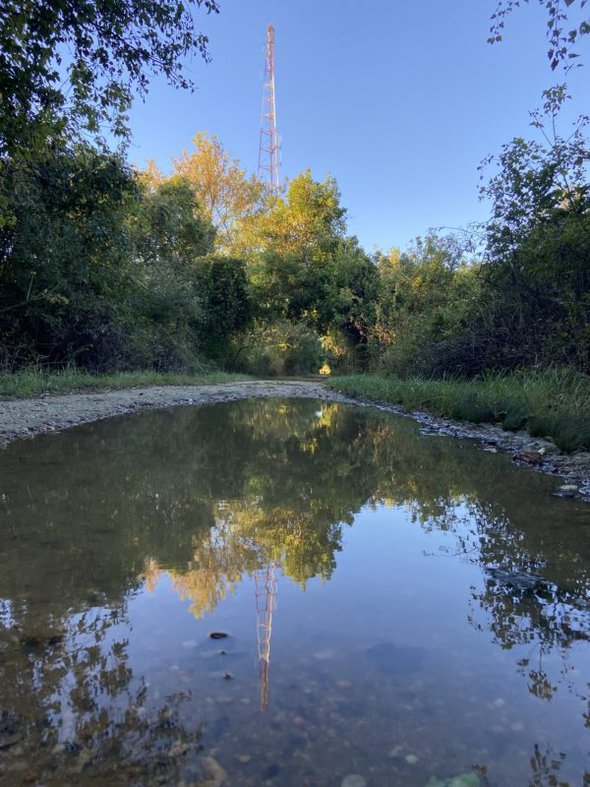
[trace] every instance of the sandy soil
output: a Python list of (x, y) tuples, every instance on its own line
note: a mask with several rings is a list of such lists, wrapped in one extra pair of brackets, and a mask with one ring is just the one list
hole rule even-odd
[(420, 423), (424, 434), (441, 434), (477, 440), (485, 451), (509, 451), (518, 463), (537, 471), (557, 475), (578, 490), (564, 490), (564, 495), (590, 500), (590, 452), (578, 452), (568, 455), (559, 451), (551, 441), (532, 438), (524, 433), (511, 434), (494, 425), (474, 425), (459, 423), (418, 412), (409, 413), (400, 407), (376, 405), (351, 399), (327, 388), (320, 383), (304, 381), (256, 381), (196, 386), (159, 386), (87, 393), (75, 393), (63, 395), (47, 395), (29, 399), (6, 400), (0, 401), (0, 447), (17, 439), (34, 436), (46, 432), (54, 432), (80, 424), (144, 409), (229, 401), (259, 397), (295, 397), (355, 403), (412, 417)]

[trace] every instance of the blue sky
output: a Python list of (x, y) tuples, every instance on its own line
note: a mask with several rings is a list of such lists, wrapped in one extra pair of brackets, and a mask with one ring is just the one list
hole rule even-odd
[[(145, 103), (137, 101), (131, 113), (132, 141), (128, 157), (141, 167), (152, 157), (165, 172), (199, 129), (217, 134), (224, 146), (250, 172), (256, 172), (266, 26), (272, 21), (276, 29), (276, 80), (278, 127), (282, 142), (281, 176), (292, 176), (309, 167), (317, 180), (330, 173), (337, 179), (348, 215), (349, 232), (357, 235), (366, 250), (403, 246), (432, 227), (455, 227), (486, 218), (487, 208), (478, 201), (478, 163), (515, 135), (532, 136), (528, 112), (541, 103), (541, 91), (556, 80), (546, 61), (545, 18), (535, 2), (513, 14), (503, 43), (492, 47), (486, 43), (494, 0), (411, 1), (307, 0), (220, 0), (221, 14), (199, 17), (201, 27), (209, 36), (213, 61), (206, 65), (197, 58), (187, 65), (199, 88), (194, 94), (176, 91), (161, 80), (155, 81)], [(569, 80), (574, 97), (569, 113), (587, 112), (590, 95), (587, 66), (574, 71)]]

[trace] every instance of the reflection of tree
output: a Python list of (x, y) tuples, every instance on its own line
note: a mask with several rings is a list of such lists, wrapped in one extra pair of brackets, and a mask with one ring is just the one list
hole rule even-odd
[[(590, 530), (554, 526), (564, 503), (547, 498), (550, 481), (515, 471), (507, 458), (469, 451), (445, 438), (417, 437), (414, 425), (377, 412), (315, 402), (257, 401), (149, 413), (88, 426), (71, 433), (10, 447), (1, 457), (5, 500), (0, 502), (0, 598), (4, 600), (4, 633), (0, 635), (0, 655), (10, 653), (13, 666), (0, 662), (4, 677), (0, 698), (7, 713), (23, 716), (22, 707), (30, 708), (24, 724), (35, 745), (71, 710), (76, 736), (88, 739), (94, 768), (107, 744), (119, 747), (117, 757), (143, 760), (144, 743), (162, 732), (158, 715), (143, 714), (141, 677), (129, 673), (126, 637), (112, 640), (128, 596), (145, 581), (150, 588), (165, 571), (197, 617), (211, 612), (241, 578), (272, 564), (301, 586), (314, 576), (328, 580), (334, 572), (344, 530), (364, 505), (404, 507), (423, 528), (456, 535), (458, 551), (483, 568), (484, 584), (473, 590), (472, 623), (492, 633), (493, 641), (506, 650), (526, 646), (530, 651), (518, 664), (535, 696), (548, 701), (568, 677), (551, 675), (545, 657), (551, 650), (564, 654), (590, 632), (589, 568)], [(570, 517), (583, 523), (586, 513), (572, 506)], [(115, 727), (115, 708), (125, 722), (121, 729)]]
[(532, 777), (528, 787), (569, 787), (571, 783), (559, 780), (558, 775), (562, 763), (565, 758), (565, 754), (561, 753), (555, 753), (549, 746), (544, 753), (536, 743), (533, 749), (530, 762)]
[(149, 783), (174, 781), (181, 779), (184, 755), (200, 749), (201, 731), (186, 726), (180, 718), (179, 705), (187, 696), (174, 695), (163, 701), (156, 700), (140, 677), (136, 678), (129, 667), (127, 655), (128, 641), (120, 632), (122, 620), (117, 610), (87, 610), (72, 618), (59, 632), (55, 627), (33, 634), (24, 630), (17, 614), (12, 618), (10, 628), (3, 628), (0, 640), (2, 648), (2, 715), (0, 722), (0, 784), (14, 785), (15, 774), (11, 766), (23, 751), (27, 751), (27, 780), (49, 785), (86, 784), (92, 779), (106, 784), (111, 777), (116, 777), (116, 783)]

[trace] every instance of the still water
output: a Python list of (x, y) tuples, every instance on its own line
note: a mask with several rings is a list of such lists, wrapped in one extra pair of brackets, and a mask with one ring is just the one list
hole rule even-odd
[(556, 481), (514, 467), (508, 457), (486, 453), (458, 440), (422, 435), (413, 422), (370, 410), (310, 401), (261, 400), (164, 410), (110, 420), (15, 444), (0, 453), (0, 785), (174, 785), (312, 787), (426, 787), (464, 776), (457, 784), (508, 787), (590, 784), (590, 506), (551, 497)]

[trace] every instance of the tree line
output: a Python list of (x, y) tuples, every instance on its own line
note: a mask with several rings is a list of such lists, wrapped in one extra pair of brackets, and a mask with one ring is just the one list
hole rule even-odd
[[(559, 364), (590, 372), (590, 224), (585, 117), (562, 137), (554, 129), (568, 92), (563, 84), (545, 92), (543, 109), (531, 116), (537, 139), (515, 138), (487, 162), (480, 192), (492, 204), (490, 221), (463, 234), (428, 233), (405, 250), (366, 252), (348, 231), (336, 179), (316, 180), (308, 169), (292, 179), (277, 196), (241, 167), (215, 136), (197, 133), (190, 150), (181, 151), (166, 175), (152, 161), (143, 172), (130, 166), (123, 150), (109, 150), (101, 136), (104, 123), (125, 136), (126, 111), (134, 93), (146, 92), (151, 75), (163, 73), (174, 86), (190, 87), (180, 63), (189, 50), (208, 57), (207, 38), (195, 29), (195, 16), (183, 3), (122, 0), (103, 5), (46, 0), (42, 3), (7, 3), (0, 22), (0, 368), (12, 370), (31, 365), (59, 368), (73, 365), (96, 372), (133, 369), (196, 370), (212, 365), (261, 375), (310, 373), (324, 366), (343, 371), (374, 370), (399, 374), (476, 376), (486, 371)], [(582, 20), (568, 45), (562, 22), (557, 34), (562, 42), (557, 64), (576, 55), (570, 48), (587, 30)], [(499, 6), (492, 33), (497, 41), (513, 2)], [(555, 44), (555, 8), (547, 1), (550, 46)], [(217, 13), (217, 3), (196, 1), (195, 8)], [(63, 44), (73, 53), (66, 64), (58, 54)]]

